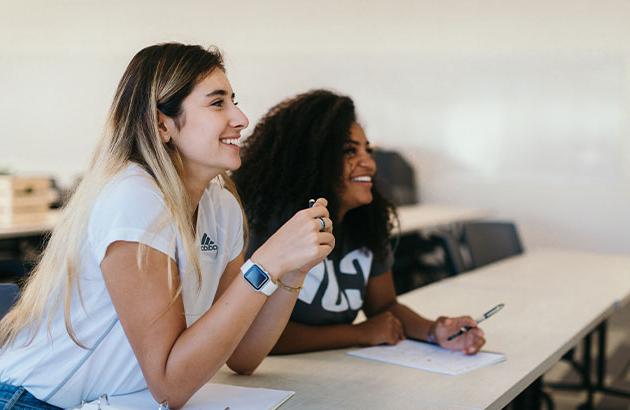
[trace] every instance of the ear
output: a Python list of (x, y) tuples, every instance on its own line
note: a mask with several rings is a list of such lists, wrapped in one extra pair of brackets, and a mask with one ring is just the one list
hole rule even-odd
[(158, 128), (160, 135), (161, 140), (162, 139), (163, 143), (168, 143), (177, 130), (175, 122), (172, 118), (166, 115), (159, 110), (158, 111)]

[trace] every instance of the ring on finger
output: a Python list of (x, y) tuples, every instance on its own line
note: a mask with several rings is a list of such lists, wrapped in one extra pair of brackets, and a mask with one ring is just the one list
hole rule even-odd
[(320, 232), (324, 232), (326, 229), (326, 224), (323, 218), (321, 217), (316, 218), (319, 220), (320, 224)]

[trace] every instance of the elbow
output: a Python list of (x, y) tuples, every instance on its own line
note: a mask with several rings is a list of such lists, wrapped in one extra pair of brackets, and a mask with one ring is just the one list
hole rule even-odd
[(149, 389), (155, 401), (160, 404), (164, 403), (169, 404), (167, 408), (174, 409), (179, 409), (183, 407), (193, 395), (183, 397), (180, 392), (174, 391), (170, 394), (166, 390), (162, 390), (159, 392)]
[(233, 371), (239, 375), (247, 376), (252, 375), (257, 368), (261, 362), (254, 363), (245, 361), (233, 360), (228, 360), (226, 364)]
[(158, 380), (147, 378), (147, 387), (154, 399), (158, 403), (167, 403), (169, 409), (178, 409), (183, 407), (191, 398), (198, 389), (202, 387), (203, 384), (195, 386), (192, 385), (184, 386), (179, 382), (175, 382), (164, 379)]

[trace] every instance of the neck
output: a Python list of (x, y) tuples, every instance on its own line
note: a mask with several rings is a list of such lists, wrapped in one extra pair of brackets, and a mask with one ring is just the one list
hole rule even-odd
[(211, 180), (220, 174), (221, 170), (214, 170), (208, 171), (207, 168), (204, 169), (184, 164), (184, 170), (183, 180), (185, 188), (189, 196), (191, 203), (193, 216), (195, 213), (199, 202), (204, 191)]
[(349, 210), (348, 208), (341, 206), (340, 207), (338, 211), (338, 215), (337, 215), (335, 223), (340, 225), (342, 223), (345, 216)]

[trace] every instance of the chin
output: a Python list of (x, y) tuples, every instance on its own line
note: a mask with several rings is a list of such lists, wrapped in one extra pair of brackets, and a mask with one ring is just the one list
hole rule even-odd
[(236, 161), (232, 162), (226, 165), (225, 169), (229, 171), (234, 171), (238, 170), (241, 166), (242, 162), (241, 163), (240, 157), (238, 161)]
[(368, 205), (372, 202), (373, 198), (371, 196), (368, 198), (358, 198), (356, 202), (356, 207), (359, 207)]

